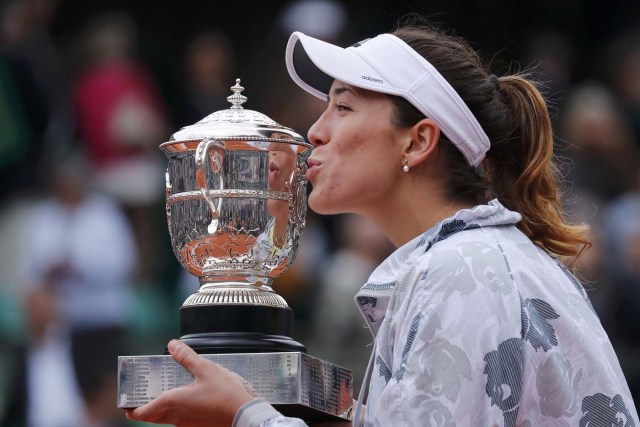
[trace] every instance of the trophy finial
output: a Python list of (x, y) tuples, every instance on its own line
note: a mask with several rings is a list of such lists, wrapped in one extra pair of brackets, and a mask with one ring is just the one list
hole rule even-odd
[(244, 89), (240, 84), (241, 79), (236, 78), (236, 84), (230, 88), (233, 92), (233, 95), (227, 96), (227, 100), (232, 104), (231, 109), (243, 109), (242, 104), (247, 101), (247, 97), (240, 94)]

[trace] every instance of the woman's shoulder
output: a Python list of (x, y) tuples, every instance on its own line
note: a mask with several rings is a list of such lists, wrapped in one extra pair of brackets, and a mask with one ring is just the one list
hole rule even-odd
[(430, 248), (414, 255), (405, 274), (404, 284), (410, 305), (431, 307), (441, 309), (446, 306), (471, 307), (479, 305), (490, 306), (513, 314), (514, 318), (518, 317), (520, 306), (518, 292), (509, 264), (503, 250), (493, 237), (480, 228), (473, 228), (458, 232), (433, 244)]
[(440, 238), (422, 253), (415, 257), (415, 262), (423, 265), (430, 270), (446, 271), (463, 264), (477, 272), (484, 271), (490, 271), (500, 275), (509, 275), (512, 279), (516, 273), (520, 274), (528, 272), (536, 276), (544, 272), (549, 273), (552, 269), (555, 275), (560, 273), (557, 260), (536, 245), (513, 224), (503, 224), (505, 225), (469, 227), (444, 238)]
[(452, 301), (460, 301), (464, 299), (479, 301), (490, 306), (512, 307), (524, 310), (527, 303), (542, 301), (562, 309), (564, 301), (571, 301), (592, 312), (588, 296), (578, 279), (559, 261), (534, 244), (519, 230), (513, 226), (479, 228), (458, 233), (434, 245), (431, 249), (415, 259), (415, 271), (413, 279), (415, 283), (414, 298), (432, 303), (436, 300), (443, 302), (457, 295)]
[(530, 298), (537, 295), (560, 292), (564, 294), (581, 289), (561, 267), (557, 261), (536, 246), (513, 225), (504, 225), (495, 227), (478, 227), (458, 232), (433, 244), (430, 248), (414, 255), (411, 270), (407, 272), (406, 280), (413, 283), (412, 297), (418, 300), (426, 300), (430, 303), (442, 303), (454, 296), (453, 302), (465, 299), (483, 300), (487, 304), (519, 308), (521, 298)]
[[(420, 267), (422, 271), (433, 279), (458, 279), (481, 281), (485, 280), (488, 273), (502, 279), (506, 282), (510, 281), (510, 266), (505, 253), (504, 243), (500, 237), (482, 227), (471, 227), (452, 234), (435, 242), (422, 253), (414, 256), (414, 264)], [(516, 228), (511, 226), (506, 226), (502, 228)]]

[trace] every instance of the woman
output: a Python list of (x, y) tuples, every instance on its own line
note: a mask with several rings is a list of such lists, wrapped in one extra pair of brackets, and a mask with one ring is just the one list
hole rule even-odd
[[(639, 425), (638, 416), (616, 356), (579, 282), (559, 260), (577, 256), (587, 246), (586, 227), (565, 224), (556, 185), (551, 124), (545, 102), (533, 84), (520, 74), (498, 78), (488, 72), (468, 43), (430, 28), (404, 27), (343, 49), (294, 32), (287, 47), (287, 65), (293, 80), (307, 91), (328, 101), (327, 109), (309, 131), (308, 138), (316, 147), (309, 159), (308, 179), (314, 184), (308, 205), (320, 214), (351, 212), (362, 215), (380, 226), (398, 249), (375, 270), (355, 298), (376, 340), (364, 425), (518, 425)], [(237, 376), (197, 356), (192, 350), (173, 340), (169, 347), (173, 356), (196, 376), (192, 385), (167, 392), (150, 404), (129, 412), (130, 418), (181, 425), (289, 426), (304, 423), (281, 415), (265, 402), (254, 398)]]

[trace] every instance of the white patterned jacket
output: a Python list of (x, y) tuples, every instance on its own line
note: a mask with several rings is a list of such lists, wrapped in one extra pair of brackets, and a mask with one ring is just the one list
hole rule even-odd
[[(563, 265), (536, 246), (514, 225), (522, 218), (495, 201), (460, 211), (398, 249), (374, 271), (355, 299), (376, 339), (376, 350), (365, 417), (366, 426), (603, 426), (640, 426), (636, 410), (617, 358), (581, 284)], [(242, 407), (233, 424), (237, 426), (304, 426), (300, 420), (284, 417), (263, 401), (257, 400)]]

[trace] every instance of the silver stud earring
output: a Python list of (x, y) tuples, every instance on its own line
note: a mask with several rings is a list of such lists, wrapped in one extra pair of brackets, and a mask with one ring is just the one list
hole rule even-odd
[(408, 173), (410, 169), (409, 164), (408, 166), (408, 161), (405, 157), (404, 162), (404, 164), (402, 168), (403, 172)]

